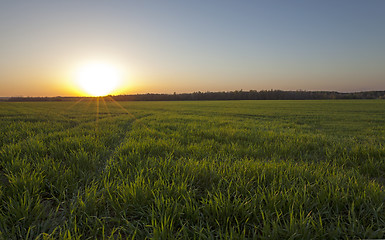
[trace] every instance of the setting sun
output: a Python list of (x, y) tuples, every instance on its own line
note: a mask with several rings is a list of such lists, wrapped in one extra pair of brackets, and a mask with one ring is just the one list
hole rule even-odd
[(76, 81), (84, 91), (88, 94), (92, 96), (104, 96), (109, 94), (117, 88), (121, 80), (121, 74), (119, 70), (114, 66), (106, 63), (100, 62), (94, 62), (83, 65), (79, 68), (76, 73)]

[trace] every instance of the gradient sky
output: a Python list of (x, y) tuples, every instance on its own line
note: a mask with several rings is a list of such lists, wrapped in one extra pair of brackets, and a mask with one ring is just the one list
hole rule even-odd
[(284, 90), (329, 90), (344, 91), (385, 90), (385, 0), (366, 0), (278, 1), (274, 0), (256, 1), (116, 1), (42, 1), (0, 1), (0, 96), (72, 96), (78, 94), (73, 77), (75, 67), (87, 61), (100, 60), (116, 65), (124, 71), (124, 83), (118, 93), (170, 93), (177, 92), (279, 89)]

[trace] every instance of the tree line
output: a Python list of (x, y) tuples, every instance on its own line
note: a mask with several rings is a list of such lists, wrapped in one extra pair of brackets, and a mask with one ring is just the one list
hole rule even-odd
[[(255, 90), (246, 91), (240, 90), (234, 91), (212, 92), (209, 91), (205, 92), (182, 93), (164, 94), (149, 93), (145, 94), (117, 95), (113, 96), (111, 95), (103, 97), (106, 101), (116, 100), (114, 101), (184, 101), (207, 100), (311, 100), (334, 99), (385, 99), (385, 91), (369, 91), (349, 93), (344, 93), (333, 91), (305, 91), (301, 90), (295, 91), (269, 90), (263, 90), (259, 91)], [(81, 99), (87, 99), (91, 100), (95, 98), (92, 97), (59, 97), (11, 97), (3, 101), (17, 102), (34, 101), (75, 101)]]

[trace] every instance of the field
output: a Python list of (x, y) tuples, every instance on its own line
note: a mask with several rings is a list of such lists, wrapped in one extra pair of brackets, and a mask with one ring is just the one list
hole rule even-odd
[(245, 239), (330, 239), (385, 238), (385, 100), (270, 101), (133, 102), (109, 102), (95, 101), (44, 103), (0, 103), (0, 239)]

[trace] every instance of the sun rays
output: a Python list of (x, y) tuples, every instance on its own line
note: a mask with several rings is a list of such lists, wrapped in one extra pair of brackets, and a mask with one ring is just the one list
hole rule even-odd
[[(154, 130), (150, 128), (145, 124), (141, 122), (141, 118), (136, 116), (135, 112), (130, 111), (122, 104), (117, 101), (111, 96), (106, 96), (102, 97), (85, 97), (81, 98), (63, 110), (61, 113), (64, 117), (70, 111), (77, 111), (76, 107), (83, 108), (82, 106), (85, 106), (89, 115), (89, 121), (94, 122), (94, 130), (97, 137), (101, 130), (100, 128), (101, 126), (100, 121), (111, 119), (121, 116), (125, 115), (127, 119), (133, 119), (141, 128), (145, 129), (150, 132), (154, 132)], [(67, 116), (67, 120), (70, 120)]]

